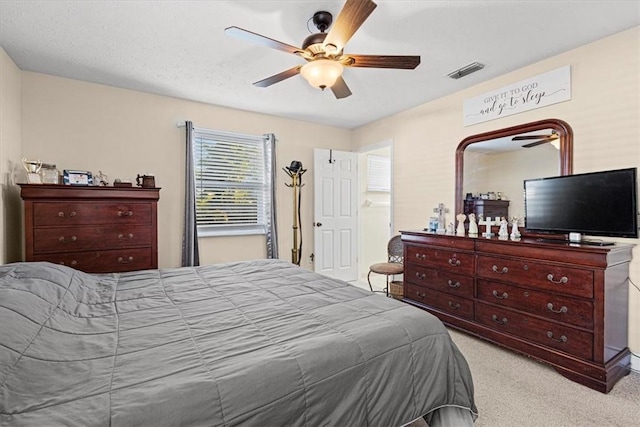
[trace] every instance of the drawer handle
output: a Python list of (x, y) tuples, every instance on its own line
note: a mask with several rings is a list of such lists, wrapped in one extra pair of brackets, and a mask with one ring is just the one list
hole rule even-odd
[(426, 274), (424, 273), (416, 272), (416, 277), (421, 280), (424, 280), (426, 278)]
[(74, 217), (78, 214), (74, 211), (70, 212), (68, 215), (63, 212), (64, 211), (59, 211), (58, 214), (58, 216), (63, 218), (68, 217)]
[(133, 212), (131, 210), (125, 211), (119, 210), (118, 212), (118, 216), (121, 217), (129, 217), (133, 215)]
[(548, 303), (547, 306), (548, 310), (555, 313), (566, 313), (568, 312), (568, 308), (566, 306), (562, 306), (559, 310), (554, 310), (553, 305), (552, 303)]
[(554, 341), (561, 343), (566, 343), (568, 339), (565, 335), (563, 335), (558, 339), (554, 338), (553, 336), (554, 336), (553, 332), (549, 331), (547, 331), (547, 337)]
[(127, 264), (132, 262), (134, 257), (130, 256), (125, 260), (123, 257), (118, 257), (118, 263), (123, 264)]
[[(75, 266), (77, 265), (77, 261), (76, 260), (72, 260), (70, 263), (71, 266)], [(64, 261), (60, 262), (59, 264), (64, 266), (65, 265), (66, 265)]]
[(555, 279), (554, 281), (554, 275), (552, 274), (548, 274), (547, 279), (549, 281), (556, 284), (564, 284), (568, 282), (568, 278), (565, 276), (564, 276), (560, 279), (556, 281)]
[(65, 236), (60, 236), (58, 240), (63, 243), (68, 242), (75, 242), (77, 239), (78, 238), (74, 235), (73, 237), (72, 235), (69, 241), (66, 240)]
[(448, 303), (449, 307), (453, 309), (454, 310), (458, 310), (460, 308), (460, 304), (458, 303), (454, 303), (450, 301)]
[(493, 296), (499, 299), (507, 299), (508, 297), (508, 293), (504, 292), (500, 296), (497, 291), (498, 290), (493, 290), (492, 295), (493, 293)]
[(453, 266), (460, 266), (461, 264), (460, 260), (453, 258), (449, 258), (448, 263)]
[(500, 320), (499, 320), (497, 315), (493, 314), (492, 317), (492, 318), (496, 323), (501, 324), (503, 325), (507, 323), (507, 318), (504, 318), (504, 317)]
[(499, 268), (495, 265), (492, 266), (492, 271), (499, 274), (505, 274), (508, 272), (508, 268), (505, 266), (500, 270), (497, 269)]
[(416, 253), (416, 258), (420, 260), (424, 260), (426, 259), (426, 255), (424, 254)]
[(425, 293), (421, 293), (418, 291), (417, 290), (416, 295), (419, 297), (417, 298), (423, 299), (426, 295)]
[(118, 239), (124, 240), (128, 240), (133, 238), (133, 234), (131, 233), (130, 233), (126, 235), (120, 234), (118, 235)]
[(453, 288), (457, 288), (461, 287), (461, 283), (459, 281), (454, 283), (452, 280), (448, 280), (448, 283), (449, 287)]

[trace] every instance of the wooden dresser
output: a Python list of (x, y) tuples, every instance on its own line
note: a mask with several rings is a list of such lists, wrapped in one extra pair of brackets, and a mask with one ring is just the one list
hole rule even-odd
[(632, 245), (599, 247), (540, 242), (535, 239), (526, 239), (516, 242), (506, 240), (449, 236), (402, 231), (405, 258), (404, 283), (404, 301), (431, 312), (448, 325), (549, 364), (566, 377), (601, 392), (607, 393), (619, 379), (630, 372), (630, 353), (628, 347), (628, 279)]
[(21, 184), (21, 196), (24, 201), (25, 227), (25, 251), (26, 261), (47, 261), (65, 265), (90, 273), (118, 272), (157, 268), (157, 202), (159, 198), (159, 188), (144, 189), (138, 188), (71, 186), (55, 185)]

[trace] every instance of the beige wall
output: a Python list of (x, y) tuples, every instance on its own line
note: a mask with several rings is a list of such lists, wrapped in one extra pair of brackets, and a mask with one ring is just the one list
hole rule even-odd
[(0, 184), (1, 188), (0, 217), (0, 263), (20, 261), (22, 256), (21, 209), (18, 189), (14, 184), (15, 176), (21, 176), (22, 167), (20, 166), (21, 152), (21, 72), (4, 50), (0, 47)]
[[(184, 183), (184, 129), (176, 126), (179, 121), (191, 120), (198, 127), (253, 134), (273, 133), (277, 136), (276, 155), (278, 169), (277, 200), (280, 258), (289, 259), (292, 242), (292, 199), (290, 191), (284, 184), (289, 179), (281, 168), (295, 159), (307, 166), (312, 165), (313, 147), (349, 151), (351, 131), (171, 98), (28, 72), (22, 72), (22, 147), (25, 156), (56, 164), (58, 168), (100, 171), (108, 175), (110, 181), (117, 177), (134, 181), (137, 173), (149, 172), (155, 174), (157, 186), (161, 187), (158, 219), (160, 268), (180, 265)], [(209, 237), (199, 239), (202, 264), (266, 257), (264, 236), (241, 236), (237, 237)], [(313, 181), (307, 177), (303, 190), (302, 205), (303, 259), (307, 259), (312, 251)]]
[[(440, 202), (452, 209), (454, 205), (454, 156), (457, 145), (467, 136), (547, 118), (559, 118), (569, 123), (574, 131), (574, 173), (640, 166), (640, 48), (640, 26), (623, 32), (480, 84), (473, 87), (376, 122), (354, 131), (355, 147), (364, 146), (388, 138), (394, 140), (394, 224), (397, 230), (423, 228), (434, 207)], [(462, 106), (464, 100), (566, 65), (571, 65), (572, 100), (562, 103), (467, 127), (462, 127)], [(630, 287), (630, 349), (640, 355), (640, 292), (634, 287)], [(637, 244), (630, 270), (631, 279), (640, 286), (640, 242), (636, 239), (620, 239), (621, 242)], [(450, 212), (448, 221), (453, 220), (454, 213)]]

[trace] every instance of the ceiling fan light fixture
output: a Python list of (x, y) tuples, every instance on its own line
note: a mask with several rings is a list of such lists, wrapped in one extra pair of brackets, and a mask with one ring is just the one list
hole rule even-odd
[(326, 59), (319, 59), (306, 63), (300, 70), (301, 75), (308, 81), (311, 86), (322, 89), (333, 86), (338, 78), (343, 74), (343, 66), (338, 62)]

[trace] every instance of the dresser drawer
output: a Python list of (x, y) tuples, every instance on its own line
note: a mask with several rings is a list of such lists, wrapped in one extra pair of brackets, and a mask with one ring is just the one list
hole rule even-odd
[(441, 311), (446, 312), (454, 316), (473, 320), (474, 316), (474, 305), (473, 300), (468, 299), (449, 294), (438, 292), (428, 288), (405, 283), (405, 297), (410, 299), (435, 308)]
[(120, 202), (95, 202), (69, 201), (71, 202), (33, 202), (33, 223), (34, 227), (43, 226), (66, 226), (108, 224), (152, 224), (152, 203)]
[(578, 299), (509, 285), (497, 282), (493, 282), (480, 279), (477, 282), (477, 299), (502, 306), (513, 308), (550, 319), (588, 329), (593, 329), (593, 323), (594, 311), (593, 302), (589, 300)]
[(456, 273), (470, 275), (474, 274), (474, 255), (469, 253), (448, 250), (437, 248), (411, 245), (407, 245), (405, 263), (413, 263), (418, 265), (427, 266), (444, 269)]
[(593, 298), (593, 271), (546, 264), (529, 260), (515, 260), (479, 255), (477, 262), (477, 276), (485, 278), (503, 281), (547, 291), (588, 298)]
[(152, 247), (146, 248), (130, 248), (111, 250), (91, 251), (71, 253), (60, 253), (40, 254), (34, 255), (33, 261), (45, 261), (65, 265), (80, 270), (91, 273), (101, 273), (131, 271), (154, 268), (152, 261), (154, 258), (152, 252)]
[(82, 250), (112, 248), (118, 248), (136, 246), (151, 246), (153, 236), (153, 227), (149, 225), (121, 225), (117, 226), (99, 226), (40, 228), (34, 228), (34, 253), (51, 252), (70, 252)]
[(415, 233), (403, 232), (402, 239), (405, 245), (410, 244), (432, 246), (437, 246), (452, 250), (460, 250), (473, 251), (475, 248), (475, 239), (470, 239), (465, 237), (452, 235), (436, 234), (421, 232)]
[(505, 308), (500, 308), (480, 302), (476, 302), (475, 312), (477, 322), (485, 325), (493, 329), (521, 337), (542, 345), (560, 350), (584, 359), (593, 360), (593, 334), (560, 324), (544, 320), (519, 312)]
[(411, 283), (438, 291), (461, 296), (467, 298), (474, 298), (473, 278), (469, 276), (465, 276), (440, 270), (410, 264), (405, 265), (404, 283)]

